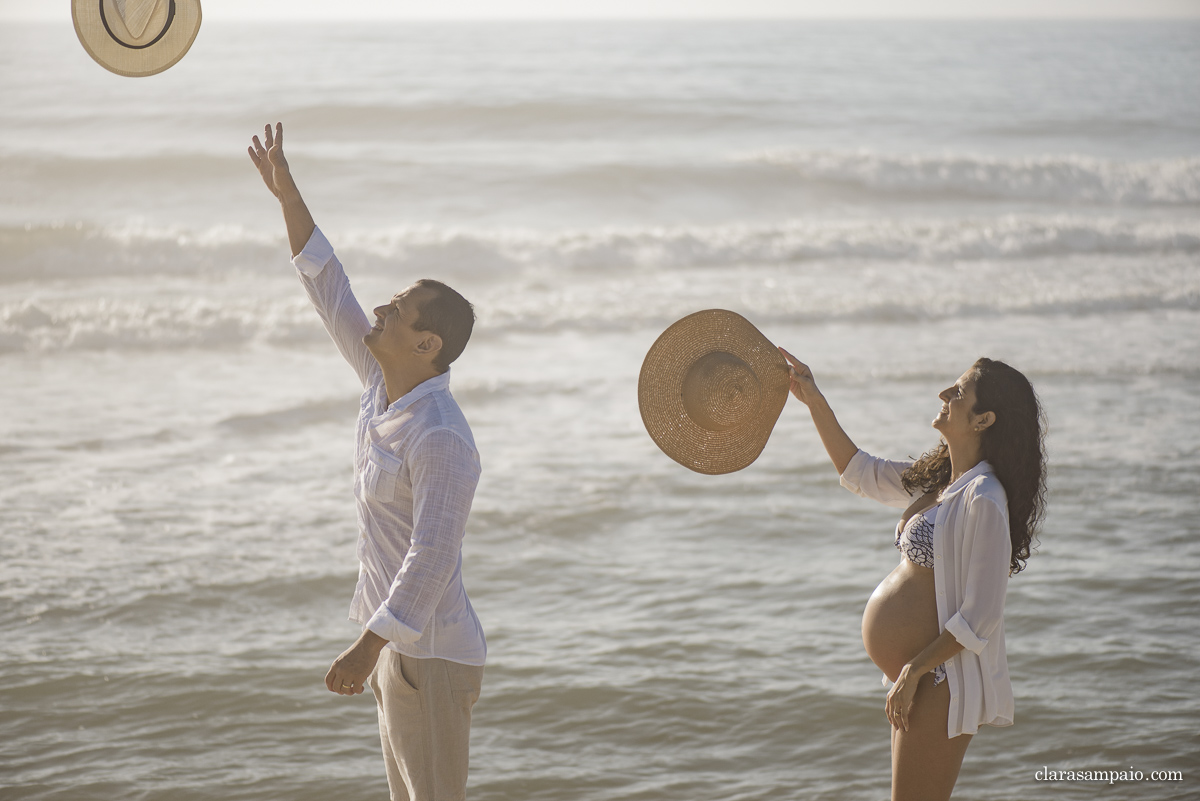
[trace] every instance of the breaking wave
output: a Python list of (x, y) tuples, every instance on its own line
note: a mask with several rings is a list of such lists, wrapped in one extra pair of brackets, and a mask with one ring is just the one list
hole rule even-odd
[[(597, 271), (562, 281), (533, 270), (504, 281), (464, 280), (480, 317), (475, 335), (484, 339), (509, 333), (569, 330), (622, 332), (657, 328), (698, 309), (718, 306), (740, 310), (762, 324), (888, 323), (919, 324), (933, 320), (1017, 315), (1023, 318), (1200, 311), (1200, 273), (1195, 256), (1177, 255), (1165, 258), (1045, 259), (1016, 263), (1001, 260), (956, 264), (852, 262), (737, 267), (726, 270)], [(249, 347), (284, 348), (327, 347), (327, 335), (294, 280), (285, 274), (271, 281), (234, 275), (225, 280), (123, 282), (96, 294), (80, 287), (42, 287), (32, 292), (8, 292), (14, 300), (0, 301), (0, 352), (48, 353), (61, 351), (234, 350)], [(368, 292), (379, 292), (379, 280), (359, 282), (359, 301), (370, 306)]]
[(807, 180), (845, 185), (876, 193), (905, 196), (973, 197), (991, 199), (1112, 204), (1131, 206), (1180, 205), (1200, 204), (1200, 157), (1138, 161), (1114, 161), (1079, 155), (1008, 158), (961, 155), (884, 155), (867, 152), (805, 152), (771, 151), (746, 157), (745, 161), (782, 166)]
[[(473, 230), (425, 226), (363, 231), (329, 232), (344, 262), (357, 270), (438, 273), (503, 279), (527, 269), (589, 272), (598, 269), (698, 269), (736, 265), (785, 265), (817, 261), (866, 260), (881, 262), (947, 262), (1081, 256), (1191, 255), (1200, 253), (1200, 220), (1134, 221), (1057, 215), (922, 221), (842, 221), (798, 220), (780, 224), (584, 229), (544, 233), (527, 230)], [(180, 228), (101, 227), (76, 224), (0, 228), (0, 282), (149, 275), (190, 276), (246, 272), (277, 274), (288, 259), (283, 234), (265, 234), (232, 225), (195, 232)]]

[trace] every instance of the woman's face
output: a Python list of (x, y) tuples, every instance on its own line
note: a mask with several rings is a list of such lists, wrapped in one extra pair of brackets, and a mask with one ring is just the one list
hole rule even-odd
[(932, 426), (936, 429), (948, 440), (978, 437), (982, 429), (983, 415), (977, 415), (973, 412), (976, 403), (974, 375), (973, 370), (968, 370), (951, 386), (939, 393), (942, 404), (940, 412), (932, 422)]

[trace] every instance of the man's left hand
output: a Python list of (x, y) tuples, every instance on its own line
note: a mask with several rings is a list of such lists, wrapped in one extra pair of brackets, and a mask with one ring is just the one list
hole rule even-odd
[(365, 682), (373, 670), (383, 647), (387, 644), (387, 640), (369, 630), (365, 630), (355, 643), (335, 660), (325, 678), (326, 687), (332, 692), (342, 695), (352, 695), (361, 694), (365, 688)]

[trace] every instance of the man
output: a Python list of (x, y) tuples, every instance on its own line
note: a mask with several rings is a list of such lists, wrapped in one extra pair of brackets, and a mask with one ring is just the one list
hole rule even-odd
[(361, 636), (334, 661), (325, 679), (328, 690), (343, 695), (361, 694), (369, 677), (377, 702), (382, 745), (392, 801), (457, 801), (465, 798), (471, 710), (480, 693), (486, 645), (482, 629), (461, 582), (461, 544), (481, 466), (468, 424), (449, 391), (449, 367), (466, 345), (475, 319), (471, 305), (455, 291), (436, 281), (420, 280), (374, 310), (375, 326), (368, 322), (328, 241), (316, 226), (294, 182), (283, 151), (283, 125), (265, 129), (264, 143), (256, 135), (248, 152), (266, 184), (281, 203), (295, 267), (330, 336), (365, 386), (356, 431), (354, 492), (358, 510), (360, 571), (349, 618), (364, 626)]

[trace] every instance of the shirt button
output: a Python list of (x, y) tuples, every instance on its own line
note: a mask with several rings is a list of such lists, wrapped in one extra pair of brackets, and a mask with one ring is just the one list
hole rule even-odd
[(942, 596), (944, 596), (944, 591), (939, 591), (938, 594)]

